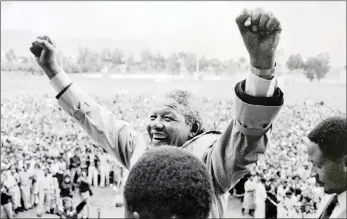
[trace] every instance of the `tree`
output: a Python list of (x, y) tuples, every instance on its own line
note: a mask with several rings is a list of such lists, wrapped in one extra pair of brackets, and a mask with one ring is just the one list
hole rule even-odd
[(318, 69), (316, 71), (316, 76), (319, 81), (320, 81), (320, 79), (324, 78), (326, 74), (327, 74), (331, 67), (329, 65), (330, 58), (328, 53), (326, 52), (318, 54), (317, 58), (318, 62), (317, 61)]
[(215, 72), (217, 75), (221, 73), (222, 71), (223, 73), (224, 67), (224, 66), (222, 62), (218, 59), (217, 58), (213, 58), (210, 62), (212, 67), (213, 67)]
[(196, 67), (197, 58), (195, 54), (193, 53), (187, 53), (184, 57), (184, 64), (187, 70), (191, 73), (196, 71), (197, 70)]
[(153, 57), (149, 50), (147, 49), (148, 50), (144, 50), (140, 52), (141, 61), (140, 70), (143, 71), (147, 72), (147, 71), (151, 69), (152, 66), (151, 65), (153, 58)]
[[(304, 66), (304, 70), (305, 70), (304, 74), (312, 81), (313, 80), (312, 77), (315, 78), (316, 78), (320, 81), (323, 77), (324, 78), (327, 73), (330, 69), (329, 62), (329, 54), (327, 53), (321, 53), (316, 56), (318, 57), (309, 57), (306, 62)], [(313, 73), (313, 77), (312, 75)]]
[(301, 55), (299, 54), (295, 54), (297, 55), (291, 55), (288, 59), (286, 63), (287, 68), (291, 71), (298, 69), (302, 69), (304, 66), (304, 62)]
[(121, 50), (117, 48), (113, 50), (112, 55), (112, 62), (114, 65), (118, 65), (123, 64), (123, 62), (124, 52)]
[(304, 71), (304, 75), (311, 81), (316, 77), (316, 73), (315, 70), (311, 69), (307, 69), (309, 70)]
[(237, 62), (235, 62), (231, 59), (229, 59), (225, 62), (226, 70), (227, 72), (231, 74), (235, 73), (239, 70), (238, 67), (239, 67)]
[(178, 74), (180, 69), (180, 65), (178, 61), (178, 56), (174, 53), (172, 54), (167, 58), (166, 65), (166, 69), (172, 74)]
[(209, 65), (209, 60), (207, 59), (203, 56), (202, 57), (199, 61), (199, 72), (203, 71), (207, 69)]
[(102, 49), (102, 50), (100, 54), (100, 57), (102, 61), (111, 61), (112, 59), (111, 52), (109, 48), (106, 48)]
[(165, 69), (165, 60), (164, 56), (158, 53), (153, 59), (153, 65), (155, 66), (153, 66), (155, 70), (160, 71), (164, 71)]
[(126, 70), (127, 72), (131, 72), (131, 70), (135, 63), (134, 60), (134, 54), (131, 53), (128, 58), (127, 61), (127, 65)]

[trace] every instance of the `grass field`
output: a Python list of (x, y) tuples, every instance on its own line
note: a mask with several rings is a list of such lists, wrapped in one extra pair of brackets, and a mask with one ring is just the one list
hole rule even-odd
[[(161, 95), (172, 89), (186, 89), (191, 91), (200, 96), (203, 96), (220, 99), (231, 99), (233, 90), (236, 80), (228, 79), (217, 81), (204, 81), (184, 80), (178, 81), (156, 82), (151, 79), (114, 79), (107, 76), (100, 78), (92, 78), (79, 75), (71, 75), (72, 80), (76, 83), (89, 94), (93, 96), (98, 96), (106, 98), (110, 98), (118, 92), (127, 92), (132, 94), (153, 95)], [(312, 82), (310, 83), (296, 83), (282, 84), (280, 88), (284, 91), (286, 104), (302, 104), (305, 99), (319, 101), (323, 101), (329, 107), (346, 112), (346, 84), (334, 84), (326, 83)], [(1, 97), (9, 97), (24, 94), (46, 94), (52, 97), (56, 95), (52, 88), (49, 84), (49, 80), (44, 76), (26, 76), (21, 73), (16, 74), (12, 73), (8, 74), (6, 72), (1, 74)]]

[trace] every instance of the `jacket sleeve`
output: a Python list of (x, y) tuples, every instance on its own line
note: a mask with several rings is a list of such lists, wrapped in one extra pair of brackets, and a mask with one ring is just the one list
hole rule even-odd
[(237, 83), (234, 90), (235, 97), (233, 113), (234, 117), (229, 125), (207, 154), (206, 163), (212, 177), (214, 187), (221, 193), (225, 193), (235, 186), (249, 171), (247, 166), (257, 161), (258, 155), (264, 153), (269, 140), (269, 129), (271, 129), (273, 120), (274, 120), (283, 104), (283, 94), (279, 87), (274, 88), (273, 95), (259, 96), (251, 96), (245, 92), (246, 80)]
[[(142, 134), (134, 130), (132, 126), (127, 122), (117, 119), (115, 115), (111, 112), (95, 102), (75, 84), (71, 83), (61, 91), (59, 91), (58, 103), (63, 109), (67, 113), (83, 128), (94, 141), (102, 146), (105, 150), (116, 158), (125, 168), (129, 169), (143, 153), (146, 149), (146, 144)], [(53, 85), (58, 83), (54, 82), (56, 76), (57, 81), (61, 75), (61, 74), (66, 75), (63, 71), (53, 78)]]

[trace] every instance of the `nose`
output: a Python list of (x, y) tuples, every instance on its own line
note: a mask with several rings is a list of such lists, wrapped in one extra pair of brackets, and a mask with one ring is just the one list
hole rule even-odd
[(157, 119), (153, 121), (152, 120), (150, 127), (153, 129), (158, 130), (162, 130), (164, 127), (163, 123)]

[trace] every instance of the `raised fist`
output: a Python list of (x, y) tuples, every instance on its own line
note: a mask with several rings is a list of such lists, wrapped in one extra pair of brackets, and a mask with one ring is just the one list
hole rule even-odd
[(59, 72), (59, 67), (56, 60), (56, 52), (55, 47), (53, 43), (48, 36), (44, 36), (42, 37), (37, 37), (37, 39), (33, 42), (31, 48), (30, 46), (30, 50), (34, 55), (35, 57), (37, 62), (41, 67), (47, 75), (50, 78), (55, 77), (53, 76)]
[(244, 10), (236, 19), (236, 21), (245, 45), (250, 56), (251, 63), (254, 67), (265, 68), (272, 68), (274, 64), (274, 58), (276, 49), (279, 42), (280, 36), (281, 31), (282, 31), (280, 22), (271, 12), (267, 12), (260, 8), (256, 8), (254, 11), (250, 10)]

